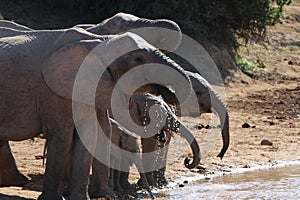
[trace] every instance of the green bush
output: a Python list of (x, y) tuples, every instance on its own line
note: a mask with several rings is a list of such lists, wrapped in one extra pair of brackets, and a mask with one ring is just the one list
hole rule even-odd
[(251, 60), (249, 60), (245, 58), (240, 57), (239, 55), (235, 54), (235, 57), (234, 55), (233, 59), (236, 65), (241, 71), (250, 76), (254, 75), (253, 74), (253, 73), (258, 72), (266, 71), (265, 66), (264, 67), (263, 63), (255, 62)]
[(47, 0), (48, 5), (55, 7), (62, 6), (73, 11), (77, 14), (84, 15), (91, 12), (95, 15), (95, 19), (99, 21), (111, 16), (120, 11), (134, 14), (138, 16), (152, 18), (167, 18), (176, 21), (182, 27), (183, 32), (193, 37), (198, 40), (208, 40), (220, 42), (234, 48), (239, 47), (238, 39), (243, 39), (244, 43), (264, 41), (266, 33), (266, 26), (272, 26), (281, 22), (284, 6), (290, 4), (292, 0), (201, 0), (114, 0)]

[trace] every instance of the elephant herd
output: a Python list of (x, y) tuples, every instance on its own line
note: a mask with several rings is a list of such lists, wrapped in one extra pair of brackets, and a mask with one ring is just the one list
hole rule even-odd
[[(17, 141), (29, 139), (44, 132), (46, 138), (47, 154), (42, 194), (37, 199), (42, 200), (60, 200), (66, 198), (72, 200), (84, 200), (108, 196), (114, 197), (137, 189), (128, 182), (129, 168), (132, 164), (136, 165), (141, 177), (138, 184), (145, 188), (153, 198), (149, 185), (154, 186), (162, 186), (167, 184), (164, 173), (166, 164), (169, 143), (173, 132), (187, 140), (193, 153), (193, 160), (186, 158), (184, 162), (186, 168), (195, 168), (201, 160), (200, 148), (193, 134), (177, 117), (186, 115), (216, 112), (221, 120), (223, 147), (218, 156), (222, 159), (229, 146), (229, 124), (228, 113), (224, 102), (208, 82), (199, 74), (186, 71), (163, 53), (175, 50), (180, 45), (182, 34), (180, 28), (175, 22), (163, 19), (150, 20), (123, 13), (119, 13), (98, 24), (85, 24), (66, 29), (50, 30), (37, 30), (6, 20), (0, 20), (0, 166), (0, 186), (21, 186), (28, 182), (27, 178), (18, 171), (8, 141)], [(120, 106), (128, 108), (131, 119), (138, 126), (145, 127), (155, 120), (149, 115), (153, 106), (166, 116), (167, 120), (149, 131), (148, 136), (141, 134), (141, 148), (131, 129), (121, 120), (114, 119), (111, 98), (116, 87), (119, 92)], [(148, 83), (149, 75), (152, 69), (142, 71), (139, 78), (145, 85), (134, 90), (130, 81), (123, 84), (117, 84), (123, 75), (139, 66), (152, 64), (163, 65), (179, 74), (189, 84), (189, 88), (183, 90), (176, 79), (167, 78), (159, 73), (155, 74), (160, 80), (160, 84)], [(187, 112), (177, 114), (174, 110), (180, 110), (179, 96), (188, 102), (191, 92), (196, 93), (197, 105), (187, 102)], [(92, 65), (88, 72), (81, 72), (85, 75), (81, 79), (79, 73), (88, 56)], [(157, 150), (157, 154), (147, 154)], [(92, 95), (92, 100), (86, 98)]]

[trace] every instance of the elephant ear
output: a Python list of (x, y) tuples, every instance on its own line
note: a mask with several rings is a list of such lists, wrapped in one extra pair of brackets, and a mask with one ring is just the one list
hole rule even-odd
[[(71, 100), (92, 105), (94, 104), (95, 97), (91, 101), (91, 96), (95, 95), (99, 79), (101, 77), (101, 82), (103, 87), (106, 88), (111, 85), (112, 78), (109, 73), (105, 69), (98, 51), (92, 51), (96, 46), (101, 44), (104, 41), (96, 40), (82, 40), (64, 46), (47, 57), (42, 64), (42, 75), (47, 85), (53, 92), (62, 97)], [(80, 95), (74, 96), (74, 91), (79, 91)]]

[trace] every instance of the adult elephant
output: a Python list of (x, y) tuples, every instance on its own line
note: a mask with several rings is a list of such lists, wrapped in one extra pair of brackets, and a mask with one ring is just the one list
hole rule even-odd
[[(123, 13), (119, 13), (109, 18), (98, 24), (94, 25), (77, 25), (78, 27), (82, 27), (90, 32), (98, 34), (117, 34), (121, 33), (125, 31), (130, 31), (138, 34), (148, 41), (151, 44), (164, 50), (171, 51), (176, 49), (179, 44), (181, 40), (181, 32), (179, 26), (174, 22), (170, 20), (164, 19), (160, 19), (152, 20), (138, 17), (130, 14)], [(13, 22), (9, 25), (9, 21), (3, 21), (3, 26), (7, 26), (15, 29), (24, 30), (24, 25), (19, 25)], [(103, 170), (93, 170), (100, 180), (108, 179), (107, 175), (102, 173)], [(99, 184), (100, 191), (99, 191), (97, 196), (105, 196), (108, 189), (103, 187), (104, 184)], [(98, 168), (104, 165), (95, 160), (93, 169), (94, 168), (100, 169)], [(16, 177), (21, 175), (15, 173)], [(148, 140), (149, 144), (147, 145), (153, 145)], [(0, 25), (1, 27), (1, 20)]]
[[(76, 122), (78, 131), (89, 137), (91, 142), (90, 147), (95, 148), (97, 144), (97, 134), (93, 134), (98, 130), (92, 119), (94, 107), (88, 102), (83, 98), (72, 99), (72, 92), (77, 71), (85, 58), (95, 47), (104, 44), (105, 48), (100, 49), (101, 54), (93, 55), (93, 60), (108, 64), (108, 70), (104, 71), (97, 88), (95, 105), (98, 109), (97, 115), (104, 133), (110, 136), (110, 128), (107, 110), (110, 106), (110, 97), (116, 81), (127, 71), (139, 65), (147, 63), (160, 63), (176, 71), (189, 80), (182, 68), (173, 62), (152, 46), (135, 34), (127, 33), (116, 36), (100, 36), (76, 29), (66, 29), (68, 30), (45, 31), (31, 31), (11, 37), (0, 38), (0, 67), (1, 71), (0, 78), (1, 93), (0, 114), (0, 141), (28, 139), (42, 132), (46, 133), (48, 148), (47, 160), (43, 191), (39, 199), (49, 199), (54, 200), (63, 198), (57, 190), (62, 179), (69, 150), (71, 145)], [(91, 155), (80, 142), (74, 148), (75, 155), (72, 172), (69, 199), (88, 199), (87, 190), (89, 169), (91, 162)], [(127, 47), (135, 50), (125, 54), (111, 63), (106, 60), (121, 48), (119, 47)], [(80, 114), (74, 123), (72, 109), (72, 104), (83, 106)], [(183, 96), (188, 96), (186, 91), (182, 91), (170, 80), (162, 79), (161, 84), (172, 85)], [(118, 89), (127, 94), (129, 85), (123, 85)], [(82, 79), (80, 83), (89, 85), (88, 80)], [(97, 72), (98, 68), (93, 68), (90, 76)], [(139, 92), (151, 92), (151, 89), (145, 89)]]
[[(118, 13), (113, 16), (97, 24), (83, 24), (75, 25), (74, 27), (82, 28), (91, 33), (101, 35), (111, 35), (118, 34), (126, 32), (131, 32), (136, 34), (140, 36), (149, 43), (154, 46), (160, 49), (168, 51), (174, 51), (179, 45), (182, 39), (182, 35), (180, 27), (173, 21), (166, 19), (150, 19), (142, 18), (126, 13)], [(34, 29), (28, 27), (11, 21), (5, 20), (0, 20), (0, 27), (9, 28), (22, 31), (29, 31)]]
[(182, 38), (182, 34), (179, 26), (173, 21), (166, 19), (150, 19), (142, 18), (126, 13), (118, 13), (113, 16), (109, 18), (104, 20), (98, 24), (85, 26), (83, 25), (78, 25), (83, 28), (84, 28), (88, 31), (95, 34), (119, 34), (123, 32), (131, 32), (139, 35), (148, 42), (158, 48), (163, 50), (170, 51), (174, 51), (178, 47), (180, 43)]
[[(186, 102), (184, 112), (179, 113), (180, 116), (191, 116), (195, 117), (200, 116), (204, 113), (212, 113), (213, 109), (218, 115), (220, 120), (222, 130), (221, 131), (223, 143), (223, 147), (217, 157), (223, 158), (229, 146), (230, 140), (229, 125), (229, 121), (228, 112), (225, 103), (220, 96), (206, 80), (206, 79), (197, 73), (186, 72), (190, 79), (192, 84), (192, 89), (195, 93), (197, 101), (198, 102), (194, 103), (192, 101), (190, 97)], [(142, 141), (145, 145), (142, 146), (142, 152), (152, 152), (157, 151), (157, 147), (161, 148), (160, 155), (155, 158), (157, 162), (152, 164), (152, 168), (156, 170), (151, 171), (146, 174), (148, 181), (150, 185), (156, 185), (161, 186), (167, 184), (165, 176), (166, 165), (168, 149), (168, 145), (171, 139), (170, 130), (162, 130), (162, 135), (166, 136), (166, 142), (162, 142), (153, 138), (142, 138)], [(160, 91), (165, 101), (173, 105), (176, 101), (176, 95), (169, 92), (163, 92), (164, 87)], [(177, 102), (177, 110), (181, 110), (179, 105)]]

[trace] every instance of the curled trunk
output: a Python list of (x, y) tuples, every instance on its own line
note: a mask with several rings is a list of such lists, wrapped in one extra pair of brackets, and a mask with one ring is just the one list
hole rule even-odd
[(195, 168), (200, 163), (201, 157), (200, 149), (197, 141), (195, 137), (190, 131), (184, 124), (180, 123), (179, 131), (181, 136), (187, 140), (190, 145), (191, 148), (193, 153), (193, 159), (191, 163), (189, 158), (186, 158), (184, 162), (186, 168), (187, 167), (189, 169)]

